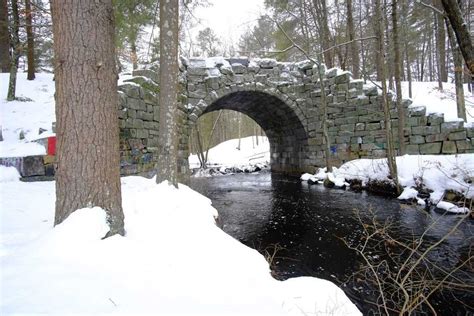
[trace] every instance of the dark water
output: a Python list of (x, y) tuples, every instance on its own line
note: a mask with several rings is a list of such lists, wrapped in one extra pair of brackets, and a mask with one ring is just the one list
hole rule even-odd
[[(192, 178), (191, 187), (212, 199), (214, 207), (219, 211), (221, 225), (223, 230), (243, 243), (264, 253), (271, 254), (275, 253), (272, 266), (272, 274), (279, 279), (301, 276), (313, 276), (331, 280), (340, 286), (365, 314), (378, 313), (370, 297), (371, 289), (360, 285), (353, 279), (348, 279), (360, 266), (363, 260), (355, 251), (348, 248), (341, 238), (353, 245), (361, 244), (362, 228), (361, 222), (356, 215), (356, 209), (363, 223), (374, 217), (380, 222), (390, 221), (390, 232), (400, 239), (408, 241), (415, 236), (419, 236), (430, 227), (424, 239), (435, 241), (445, 235), (459, 220), (459, 216), (444, 216), (435, 212), (427, 212), (414, 206), (402, 205), (396, 200), (368, 194), (325, 188), (319, 185), (310, 186), (296, 179), (268, 173), (259, 174), (242, 174), (208, 178)], [(465, 220), (459, 227), (443, 244), (430, 254), (431, 260), (446, 268), (452, 268), (467, 256), (473, 241), (474, 224), (472, 220)], [(432, 302), (439, 315), (466, 315), (471, 313), (474, 302), (474, 295), (467, 290), (459, 293), (438, 295)], [(471, 264), (461, 276), (468, 284), (473, 285), (474, 271)], [(471, 306), (465, 306), (455, 300), (460, 301)]]

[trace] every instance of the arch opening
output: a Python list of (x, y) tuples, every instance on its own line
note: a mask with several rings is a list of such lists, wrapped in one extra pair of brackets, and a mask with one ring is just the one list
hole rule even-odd
[(279, 98), (264, 92), (256, 91), (236, 91), (228, 94), (218, 99), (211, 104), (203, 111), (201, 115), (211, 112), (221, 110), (231, 110), (243, 113), (251, 118), (263, 129), (269, 140), (270, 144), (270, 163), (272, 171), (293, 174), (298, 174), (304, 170), (305, 151), (308, 144), (308, 136), (303, 124), (292, 108)]

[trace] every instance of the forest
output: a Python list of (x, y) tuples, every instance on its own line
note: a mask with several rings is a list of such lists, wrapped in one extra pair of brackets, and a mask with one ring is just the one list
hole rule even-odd
[[(217, 56), (231, 57), (240, 56), (264, 58), (274, 58), (281, 61), (299, 61), (313, 55), (329, 68), (336, 67), (351, 71), (354, 78), (361, 78), (365, 81), (381, 82), (382, 62), (385, 66), (388, 88), (401, 97), (412, 97), (412, 82), (436, 82), (441, 91), (444, 83), (455, 83), (459, 117), (466, 121), (466, 111), (463, 84), (467, 84), (470, 92), (472, 88), (470, 71), (468, 67), (470, 55), (461, 53), (466, 44), (458, 45), (457, 36), (461, 37), (460, 31), (455, 32), (441, 0), (425, 1), (380, 1), (380, 18), (377, 14), (375, 1), (360, 0), (333, 1), (319, 0), (264, 0), (264, 14), (247, 26), (245, 31), (236, 42), (221, 38), (209, 27), (202, 27), (197, 33), (190, 30), (203, 24), (192, 12), (213, 5), (206, 0), (184, 0), (180, 9), (179, 55), (183, 58)], [(14, 75), (17, 71), (27, 71), (29, 80), (33, 80), (37, 71), (53, 72), (52, 22), (49, 1), (39, 0), (12, 1), (2, 0), (0, 50), (0, 61), (2, 72), (11, 72), (9, 98), (14, 98)], [(154, 66), (159, 58), (159, 6), (155, 0), (114, 0), (116, 57), (119, 73)], [(259, 127), (247, 117), (231, 112), (222, 114), (211, 113), (203, 117), (193, 135), (192, 152), (198, 151), (197, 132), (205, 148), (207, 143), (212, 147), (223, 141), (239, 137), (264, 134)], [(472, 34), (474, 14), (472, 1), (458, 1), (464, 34)], [(379, 62), (379, 40), (382, 36), (385, 47), (384, 58)], [(408, 82), (407, 95), (403, 95), (398, 82)], [(381, 37), (377, 32), (377, 25), (380, 21), (382, 32)], [(294, 49), (295, 43), (304, 50)], [(448, 7), (453, 5), (448, 1), (444, 2)], [(215, 124), (215, 133), (211, 130)]]

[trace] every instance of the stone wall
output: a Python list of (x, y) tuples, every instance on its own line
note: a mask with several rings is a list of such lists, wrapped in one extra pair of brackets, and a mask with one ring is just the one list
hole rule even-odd
[[(157, 72), (150, 70), (138, 70), (133, 72), (133, 78), (124, 81), (119, 87), (119, 101), (118, 110), (120, 134), (121, 175), (143, 175), (149, 177), (154, 175), (158, 157), (159, 115), (160, 108), (159, 105), (159, 76)], [(187, 114), (185, 107), (184, 108), (185, 100), (180, 92), (181, 96), (178, 103), (179, 112), (178, 115), (178, 123), (182, 132), (180, 136), (179, 151), (179, 172), (183, 177), (180, 182), (186, 182), (186, 176), (189, 170), (187, 157), (188, 153)]]
[[(321, 87), (318, 71), (323, 71), (324, 83), (328, 104), (328, 128), (331, 144), (331, 162), (337, 166), (346, 161), (358, 158), (373, 158), (384, 157), (386, 144), (381, 92), (374, 86), (364, 85), (362, 80), (353, 80), (350, 73), (335, 69), (326, 70), (315, 66), (307, 61), (296, 63), (282, 63), (269, 59), (214, 59), (192, 59), (183, 62), (181, 70), (181, 91), (179, 99), (179, 120), (180, 130), (179, 163), (180, 173), (184, 176), (188, 174), (188, 146), (190, 130), (200, 116), (206, 113), (223, 109), (240, 111), (254, 119), (265, 131), (271, 142), (271, 164), (273, 170), (292, 173), (312, 171), (325, 164), (322, 130)], [(157, 159), (159, 122), (159, 86), (157, 74), (151, 71), (136, 71), (136, 77), (125, 82), (119, 87), (120, 93), (119, 113), (121, 133), (122, 174), (153, 174)], [(410, 101), (404, 100), (407, 124), (405, 130), (408, 154), (445, 154), (474, 152), (474, 128), (459, 122), (445, 122), (443, 116), (436, 114), (426, 115), (425, 107), (410, 107)], [(395, 103), (390, 104), (394, 139), (397, 139), (398, 117)]]

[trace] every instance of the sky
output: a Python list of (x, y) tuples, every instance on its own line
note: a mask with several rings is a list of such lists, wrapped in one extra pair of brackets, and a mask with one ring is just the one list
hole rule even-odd
[(255, 23), (260, 14), (264, 12), (264, 0), (209, 0), (212, 6), (205, 8), (198, 8), (193, 14), (202, 21), (194, 27), (193, 32), (197, 37), (199, 30), (209, 27), (224, 41), (228, 41), (232, 40), (237, 44), (241, 35), (245, 32), (248, 27), (252, 27)]

